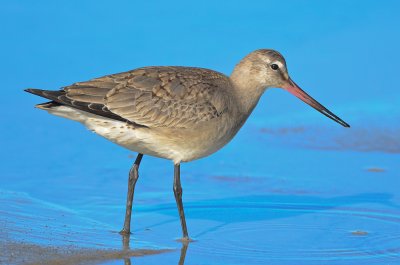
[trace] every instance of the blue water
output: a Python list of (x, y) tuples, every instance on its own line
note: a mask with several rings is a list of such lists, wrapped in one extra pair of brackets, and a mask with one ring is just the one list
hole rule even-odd
[[(148, 65), (184, 65), (210, 68), (229, 74), (236, 63), (250, 51), (260, 48), (275, 48), (285, 56), (291, 76), (301, 87), (351, 125), (352, 129), (344, 129), (282, 90), (272, 89), (265, 94), (249, 120), (233, 141), (215, 155), (182, 166), (183, 195), (189, 231), (196, 241), (188, 246), (185, 264), (400, 264), (400, 122), (398, 72), (400, 37), (398, 32), (400, 4), (396, 1), (263, 1), (218, 3), (211, 1), (194, 2), (162, 1), (5, 1), (0, 2), (0, 66), (2, 82), (2, 108), (0, 138), (0, 201), (0, 225), (8, 230), (6, 240), (27, 242), (42, 245), (71, 245), (95, 248), (121, 248), (121, 239), (117, 233), (122, 225), (126, 192), (127, 173), (135, 155), (89, 132), (79, 124), (59, 118), (33, 108), (40, 99), (21, 91), (28, 87), (55, 89), (78, 81)], [(134, 205), (132, 248), (168, 248), (176, 251), (132, 259), (133, 264), (177, 264), (180, 257), (180, 244), (174, 241), (180, 236), (180, 227), (172, 191), (172, 162), (145, 156), (141, 168)], [(103, 264), (123, 264), (122, 259)]]

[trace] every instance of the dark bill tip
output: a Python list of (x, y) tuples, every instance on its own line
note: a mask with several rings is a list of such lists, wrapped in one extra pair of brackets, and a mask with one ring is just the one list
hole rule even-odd
[(313, 98), (304, 91), (296, 84), (290, 79), (289, 79), (288, 83), (283, 87), (285, 89), (289, 92), (303, 101), (324, 115), (345, 127), (349, 128), (350, 126), (349, 124), (344, 121), (334, 114)]

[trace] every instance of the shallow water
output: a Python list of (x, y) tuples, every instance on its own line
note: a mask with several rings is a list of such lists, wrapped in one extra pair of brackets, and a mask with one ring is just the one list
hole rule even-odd
[[(145, 157), (142, 164), (134, 202), (133, 231), (128, 248), (118, 233), (123, 221), (126, 177), (123, 167), (106, 165), (107, 156), (99, 156), (97, 164), (87, 164), (84, 171), (60, 167), (56, 179), (49, 175), (36, 173), (44, 168), (34, 168), (26, 175), (35, 177), (22, 185), (19, 181), (7, 181), (0, 193), (0, 205), (2, 229), (0, 241), (29, 244), (46, 248), (57, 247), (58, 262), (74, 258), (84, 263), (116, 264), (174, 264), (236, 264), (398, 264), (400, 260), (400, 195), (397, 187), (399, 183), (399, 154), (379, 152), (355, 152), (351, 150), (336, 151), (328, 149), (276, 146), (268, 143), (275, 135), (266, 135), (260, 130), (248, 129), (246, 133), (238, 137), (235, 149), (230, 147), (210, 158), (182, 165), (185, 210), (190, 234), (195, 241), (188, 245), (186, 255), (184, 245), (176, 241), (181, 234), (178, 216), (171, 188), (172, 176), (172, 164), (163, 160)], [(32, 258), (51, 265), (52, 250), (38, 257), (31, 253)], [(262, 156), (249, 155), (268, 144)], [(116, 255), (93, 254), (93, 250), (116, 253)], [(133, 158), (130, 154), (125, 157), (128, 163)], [(235, 154), (237, 147), (245, 155)], [(14, 259), (15, 264), (21, 264), (21, 259)], [(306, 137), (302, 133), (294, 137)], [(123, 251), (128, 249), (133, 251), (129, 253)], [(82, 255), (87, 259), (79, 259)]]

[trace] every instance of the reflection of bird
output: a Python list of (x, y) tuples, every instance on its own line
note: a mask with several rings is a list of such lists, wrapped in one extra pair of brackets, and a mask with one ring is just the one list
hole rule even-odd
[(25, 91), (50, 99), (50, 101), (36, 106), (55, 115), (81, 122), (92, 131), (122, 146), (139, 153), (129, 175), (127, 206), (124, 227), (121, 233), (129, 234), (132, 202), (135, 183), (138, 177), (138, 168), (143, 154), (169, 159), (173, 161), (175, 166), (173, 188), (179, 212), (184, 239), (188, 240), (188, 236), (182, 203), (182, 190), (180, 182), (180, 163), (190, 161), (210, 155), (228, 143), (242, 126), (256, 105), (264, 91), (270, 87), (280, 87), (290, 92), (323, 114), (348, 128), (350, 126), (324, 107), (302, 90), (291, 80), (288, 74), (285, 61), (281, 54), (272, 50), (262, 49), (250, 53), (236, 66), (230, 77), (208, 69), (185, 67), (145, 67), (122, 73), (110, 75), (83, 82), (79, 82), (58, 91), (50, 91), (34, 89), (29, 89)]

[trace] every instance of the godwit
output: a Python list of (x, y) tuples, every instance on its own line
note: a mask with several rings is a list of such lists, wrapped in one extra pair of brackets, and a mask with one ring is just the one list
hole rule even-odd
[(249, 54), (236, 65), (230, 77), (209, 69), (186, 67), (146, 67), (76, 83), (56, 91), (33, 89), (24, 90), (51, 100), (35, 106), (52, 114), (80, 122), (89, 129), (119, 145), (139, 153), (129, 173), (128, 188), (125, 219), (121, 234), (130, 234), (131, 213), (134, 190), (138, 175), (138, 170), (143, 154), (169, 159), (174, 162), (174, 174), (173, 189), (179, 213), (184, 240), (189, 240), (182, 202), (182, 191), (180, 179), (180, 164), (207, 156), (217, 151), (232, 139), (252, 112), (265, 90), (271, 87), (283, 88), (328, 117), (345, 127), (349, 125), (324, 107), (296, 85), (289, 77), (285, 60), (281, 54), (276, 51), (268, 49), (260, 49)]

